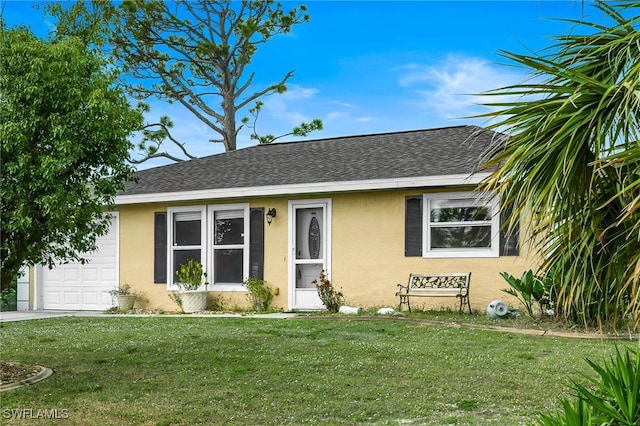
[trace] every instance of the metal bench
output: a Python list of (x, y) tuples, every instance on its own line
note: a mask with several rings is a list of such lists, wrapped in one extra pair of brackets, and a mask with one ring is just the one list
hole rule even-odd
[(469, 288), (471, 273), (448, 273), (446, 274), (410, 274), (407, 285), (398, 284), (398, 291), (395, 295), (399, 297), (400, 302), (399, 309), (402, 310), (402, 306), (406, 304), (409, 311), (411, 313), (410, 298), (415, 297), (456, 297), (460, 299), (460, 312), (463, 312), (463, 308), (465, 303), (470, 314), (471, 310), (469, 295)]

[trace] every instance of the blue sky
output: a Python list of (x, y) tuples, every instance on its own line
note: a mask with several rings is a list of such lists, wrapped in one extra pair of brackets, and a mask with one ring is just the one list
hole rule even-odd
[[(284, 134), (301, 121), (320, 117), (324, 123), (324, 130), (310, 135), (311, 139), (358, 134), (378, 133), (466, 124), (484, 124), (483, 120), (463, 118), (485, 111), (474, 94), (520, 81), (525, 77), (521, 70), (506, 66), (497, 53), (501, 50), (519, 52), (538, 51), (552, 44), (551, 36), (570, 32), (571, 25), (551, 18), (578, 19), (583, 16), (598, 20), (597, 12), (588, 1), (536, 1), (306, 1), (311, 22), (294, 27), (290, 34), (279, 36), (260, 48), (254, 58), (252, 69), (256, 71), (256, 88), (278, 81), (289, 70), (296, 71), (285, 94), (267, 97), (258, 125), (260, 133)], [(222, 145), (206, 142), (217, 136), (179, 106), (153, 101), (151, 118), (168, 113), (175, 121), (174, 134), (199, 156), (222, 152)], [(4, 18), (10, 25), (27, 24), (39, 35), (45, 35), (51, 24), (30, 2), (7, 1), (4, 6)], [(255, 144), (246, 131), (239, 134), (239, 148)], [(284, 8), (294, 7), (299, 2), (284, 2)]]

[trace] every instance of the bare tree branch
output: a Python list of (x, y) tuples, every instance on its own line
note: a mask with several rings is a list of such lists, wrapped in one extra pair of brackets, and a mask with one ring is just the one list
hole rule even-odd
[[(187, 151), (184, 144), (174, 138), (170, 131), (173, 124), (168, 117), (162, 117), (160, 122), (147, 124), (143, 128), (143, 138), (139, 145), (140, 150), (144, 152), (142, 159), (129, 158), (129, 162), (133, 164), (141, 164), (150, 159), (164, 157), (177, 162), (182, 161), (185, 159), (170, 154), (166, 151), (159, 151), (161, 145), (167, 139), (180, 149), (182, 155), (188, 159), (196, 158)], [(149, 141), (153, 146), (146, 146)], [(150, 130), (155, 128), (159, 130)]]
[[(276, 36), (290, 32), (292, 26), (310, 21), (304, 4), (284, 11), (283, 5), (272, 0), (231, 2), (224, 0), (196, 0), (174, 3), (155, 0), (132, 0), (116, 5), (98, 0), (89, 3), (79, 2), (73, 6), (73, 13), (68, 13), (60, 7), (56, 8), (58, 16), (67, 17), (62, 28), (70, 34), (88, 29), (91, 34), (110, 34), (106, 40), (122, 70), (135, 80), (126, 80), (127, 88), (132, 95), (141, 100), (153, 97), (182, 105), (217, 135), (209, 140), (223, 143), (226, 150), (236, 150), (238, 133), (246, 125), (235, 117), (238, 113), (252, 103), (267, 95), (284, 92), (293, 72), (287, 73), (279, 82), (254, 89), (254, 72), (249, 72), (248, 67), (259, 46)], [(154, 144), (148, 139), (142, 144), (155, 151), (145, 151), (145, 157), (154, 158), (161, 156), (172, 159), (177, 156), (162, 152), (160, 143)], [(185, 146), (166, 135), (167, 140), (180, 147), (181, 158), (192, 158)], [(99, 32), (94, 27), (103, 17), (105, 22)], [(250, 89), (253, 94), (243, 98)], [(94, 11), (88, 4), (95, 5)]]

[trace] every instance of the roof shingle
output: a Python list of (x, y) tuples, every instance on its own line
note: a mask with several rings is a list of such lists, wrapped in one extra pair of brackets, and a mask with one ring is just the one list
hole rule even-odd
[(379, 134), (353, 136), (265, 145), (260, 145), (140, 171), (136, 173), (137, 182), (128, 182), (122, 195), (130, 195), (232, 188), (239, 188), (327, 182), (362, 181), (366, 180), (471, 174), (477, 171), (483, 155), (495, 141), (497, 133), (474, 126), (458, 126), (452, 127)]

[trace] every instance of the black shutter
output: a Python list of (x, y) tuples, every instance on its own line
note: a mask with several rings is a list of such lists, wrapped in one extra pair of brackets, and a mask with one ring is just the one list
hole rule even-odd
[(413, 197), (407, 197), (405, 201), (405, 256), (422, 256), (422, 197)]
[(264, 279), (264, 208), (252, 208), (250, 211), (250, 242), (249, 257), (250, 269), (249, 274), (251, 278)]
[(154, 283), (167, 283), (167, 212), (155, 212), (154, 229)]
[(508, 221), (512, 213), (512, 209), (508, 208), (500, 211), (500, 256), (519, 256), (519, 234), (520, 230), (519, 225), (519, 220), (509, 226)]

